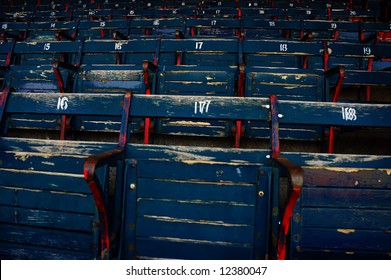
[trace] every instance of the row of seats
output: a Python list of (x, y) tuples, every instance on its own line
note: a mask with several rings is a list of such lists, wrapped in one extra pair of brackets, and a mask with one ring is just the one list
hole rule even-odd
[(100, 3), (96, 1), (82, 1), (59, 3), (54, 1), (44, 4), (40, 1), (36, 4), (21, 1), (20, 5), (11, 0), (8, 5), (4, 5), (2, 17), (6, 19), (35, 21), (46, 20), (50, 18), (62, 21), (66, 20), (88, 18), (94, 18), (117, 19), (123, 17), (160, 17), (176, 15), (190, 17), (196, 16), (239, 17), (243, 15), (257, 17), (263, 16), (279, 18), (288, 18), (325, 19), (360, 19), (373, 20), (381, 17), (381, 7), (378, 5), (372, 9), (368, 9), (368, 4), (354, 6), (352, 0), (345, 3), (330, 3), (330, 1), (315, 2), (309, 1), (298, 2), (276, 1), (261, 2), (247, 1), (174, 1), (133, 1), (109, 3), (109, 1)]
[(160, 19), (102, 20), (97, 21), (81, 20), (58, 22), (0, 22), (2, 41), (15, 40), (21, 41), (26, 40), (32, 41), (45, 40), (68, 40), (72, 41), (78, 39), (128, 39), (146, 36), (183, 37), (188, 38), (195, 37), (234, 37), (262, 39), (271, 38), (287, 38), (299, 40), (317, 40), (367, 42), (378, 40), (387, 41), (390, 30), (390, 24), (382, 22), (366, 22), (315, 20), (302, 20), (260, 19), (225, 19), (205, 18), (199, 19), (164, 18)]
[[(1, 212), (0, 251), (2, 258), (34, 259), (134, 258), (237, 259), (293, 258), (318, 259), (332, 258), (389, 259), (389, 221), (390, 156), (334, 155), (282, 152), (279, 143), (279, 125), (283, 123), (364, 126), (378, 125), (390, 128), (391, 106), (383, 104), (334, 103), (297, 101), (280, 101), (274, 96), (267, 98), (252, 98), (118, 94), (106, 93), (3, 93), (0, 116), (14, 113), (47, 114), (74, 116), (116, 116), (121, 119), (118, 144), (97, 142), (63, 141), (0, 137), (2, 163), (0, 171)], [(186, 147), (175, 145), (148, 145), (128, 143), (130, 122), (134, 118), (154, 117), (187, 118), (207, 121), (223, 119), (233, 121), (240, 118), (246, 121), (271, 122), (272, 149), (230, 149), (206, 147)], [(284, 194), (281, 190), (281, 179), (287, 176), (292, 186), (293, 194), (284, 213), (278, 202)], [(114, 168), (115, 180), (109, 178)]]
[[(373, 46), (344, 44), (328, 44), (326, 50), (322, 43), (250, 40), (233, 40), (219, 39), (209, 40), (187, 39), (180, 40), (172, 39), (142, 39), (126, 41), (44, 42), (7, 44), (12, 50), (11, 56), (16, 65), (10, 64), (4, 71), (4, 88), (18, 92), (96, 92), (109, 90), (114, 93), (131, 90), (135, 93), (222, 96), (267, 97), (272, 93), (285, 100), (330, 101), (338, 101), (341, 88), (376, 86), (389, 86), (390, 71), (362, 71), (369, 67), (369, 62), (373, 63), (373, 55), (378, 59), (389, 54), (390, 45), (377, 45)], [(160, 134), (197, 134), (228, 137), (239, 133), (236, 125), (223, 123), (213, 125), (194, 123), (194, 127), (183, 128), (169, 121), (154, 125), (154, 132)], [(295, 129), (288, 127), (282, 138), (305, 140), (323, 140), (325, 129), (312, 127)], [(253, 138), (268, 138), (267, 128), (251, 123), (246, 123), (240, 128), (241, 136)], [(33, 126), (32, 120), (16, 117), (11, 122), (11, 127), (20, 128)], [(74, 129), (89, 131), (114, 129), (80, 122)], [(57, 129), (57, 121), (42, 123), (36, 119), (36, 128)], [(368, 47), (370, 55), (360, 55)], [(326, 61), (324, 53), (332, 50)], [(54, 62), (57, 58), (55, 65), (43, 63), (42, 61)], [(144, 129), (144, 124), (140, 123), (139, 133)], [(299, 67), (306, 60), (307, 67)], [(344, 53), (343, 49), (349, 49), (349, 54)], [(126, 64), (114, 64), (124, 60)], [(301, 49), (307, 49), (307, 53), (300, 52)], [(377, 66), (385, 63), (379, 60)], [(281, 50), (281, 46), (285, 46), (286, 50)], [(321, 65), (318, 69), (316, 61)], [(370, 93), (366, 97), (370, 101)], [(264, 52), (258, 53), (259, 48)], [(143, 65), (138, 61), (145, 61)], [(239, 143), (234, 144), (239, 148)]]

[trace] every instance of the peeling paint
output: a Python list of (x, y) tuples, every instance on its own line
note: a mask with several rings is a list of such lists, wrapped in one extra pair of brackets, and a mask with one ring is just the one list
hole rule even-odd
[(353, 229), (337, 229), (337, 233), (338, 232), (345, 234), (350, 234), (355, 232), (357, 230)]
[(200, 164), (217, 165), (230, 165), (234, 166), (239, 165), (241, 166), (244, 165), (243, 163), (227, 162), (209, 161), (197, 160), (182, 160), (182, 162), (187, 164), (189, 165)]
[(37, 171), (31, 170), (24, 170), (10, 169), (0, 168), (1, 171), (5, 171), (9, 172), (25, 174), (42, 174), (56, 176), (64, 176), (78, 178), (84, 178), (83, 174), (64, 173), (56, 172)]
[(46, 165), (55, 166), (55, 163), (46, 161), (43, 161), (42, 164)]
[(162, 216), (148, 215), (144, 215), (144, 218), (157, 219), (155, 220), (166, 222), (179, 223), (198, 224), (202, 224), (218, 226), (231, 227), (246, 227), (249, 225), (243, 224), (233, 224), (225, 223), (222, 221), (198, 221), (190, 219), (181, 219), (170, 217)]
[(172, 121), (165, 123), (170, 125), (185, 126), (195, 126), (200, 127), (207, 126), (211, 126), (211, 123), (207, 122), (203, 122), (187, 121)]
[(366, 171), (377, 170), (382, 172), (386, 172), (389, 177), (391, 174), (391, 169), (372, 168), (358, 168), (340, 167), (319, 167), (307, 166), (304, 168), (311, 169), (321, 169), (330, 171), (343, 172), (349, 173), (353, 173), (361, 171)]
[(182, 238), (164, 237), (159, 237), (151, 236), (153, 237), (149, 237), (149, 238), (157, 240), (169, 241), (174, 242), (182, 242), (191, 243), (206, 244), (219, 245), (228, 246), (237, 245), (245, 247), (249, 247), (253, 245), (252, 244), (244, 243), (239, 243), (241, 244), (236, 243), (219, 241), (200, 240), (196, 239), (186, 239)]

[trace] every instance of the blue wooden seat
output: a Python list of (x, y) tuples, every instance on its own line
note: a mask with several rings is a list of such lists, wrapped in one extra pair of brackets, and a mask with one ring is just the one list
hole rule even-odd
[[(335, 155), (292, 153), (280, 153), (279, 134), (279, 123), (286, 123), (332, 125), (362, 127), (379, 127), (390, 128), (391, 105), (385, 104), (335, 103), (313, 102), (283, 101), (278, 102), (273, 97), (271, 103), (273, 136), (273, 157), (287, 174), (291, 185), (291, 191), (282, 220), (279, 241), (279, 252), (280, 258), (285, 258), (286, 247), (289, 249), (288, 257), (296, 259), (349, 259), (390, 258), (389, 251), (390, 209), (387, 201), (390, 195), (391, 180), (389, 174), (391, 156), (351, 155), (339, 154)], [(286, 245), (289, 239), (291, 245)]]
[[(289, 258), (294, 259), (390, 259), (389, 255), (391, 240), (389, 234), (391, 218), (389, 200), (391, 193), (391, 180), (389, 174), (389, 169), (391, 162), (391, 157), (375, 156), (368, 161), (366, 156), (336, 156), (323, 157), (321, 163), (306, 166), (302, 166), (304, 174), (304, 181), (300, 198), (297, 202), (293, 214), (290, 240), (291, 244)], [(305, 161), (311, 161), (311, 157), (307, 157)], [(315, 161), (320, 161), (318, 157)]]
[[(146, 85), (153, 84), (156, 77), (152, 72), (149, 78), (150, 80), (145, 82), (145, 77), (141, 66), (121, 65), (82, 65), (74, 80), (73, 92), (78, 92), (87, 93), (92, 95), (102, 93), (120, 94), (126, 91), (131, 91), (135, 94), (145, 94), (146, 90)], [(120, 124), (121, 120), (119, 116), (115, 117), (111, 116), (92, 117), (84, 116), (80, 117), (76, 116), (71, 123), (71, 130), (78, 132), (88, 131), (105, 132), (118, 132), (120, 128)], [(143, 120), (134, 120), (131, 130), (133, 132), (139, 132), (143, 131)]]
[[(326, 100), (330, 100), (330, 90), (328, 84), (328, 77), (324, 74), (323, 70), (299, 69), (295, 68), (260, 67), (246, 67), (246, 76), (245, 97), (262, 97), (266, 98), (273, 94), (278, 96), (279, 99), (284, 100), (319, 101)], [(281, 127), (281, 137), (285, 139), (308, 140), (322, 140), (324, 136), (324, 129), (318, 126), (310, 126), (302, 125), (298, 126), (286, 125)], [(268, 138), (270, 135), (269, 125), (262, 123), (251, 123), (245, 123), (245, 135), (252, 137)]]
[[(176, 95), (203, 96), (207, 99), (216, 96), (225, 96), (232, 97), (237, 95), (237, 87), (236, 82), (238, 69), (235, 67), (220, 67), (200, 66), (193, 66), (183, 65), (181, 66), (165, 66), (159, 71), (158, 78), (158, 82), (156, 94), (163, 95)], [(154, 132), (160, 134), (186, 135), (209, 136), (226, 137), (232, 134), (231, 129), (233, 124), (224, 120), (212, 121), (185, 119), (178, 119), (164, 118), (155, 120), (154, 128)]]
[[(217, 148), (144, 145), (128, 144), (124, 153), (126, 158), (124, 192), (122, 244), (119, 257), (123, 259), (146, 258), (219, 259), (265, 259), (269, 252), (268, 246), (269, 236), (269, 222), (273, 182), (266, 151), (222, 149)], [(220, 97), (180, 96), (133, 95), (130, 113), (131, 117), (153, 117), (219, 119), (228, 119), (235, 120), (240, 116), (250, 119), (266, 120), (269, 118), (268, 99), (244, 99)], [(199, 107), (208, 99), (208, 109)]]
[[(14, 56), (13, 60), (18, 65), (11, 65), (5, 75), (4, 82), (7, 91), (16, 92), (34, 93), (39, 92), (67, 92), (71, 91), (71, 79), (74, 69), (70, 68), (58, 68), (55, 63), (56, 58), (63, 64), (62, 60), (75, 61), (76, 55), (79, 51), (79, 43), (75, 42), (67, 42), (53, 41), (47, 42), (17, 42), (14, 47), (12, 53)], [(45, 116), (46, 120), (43, 120), (41, 116), (19, 114), (15, 114), (7, 118), (9, 122), (9, 127), (15, 128), (44, 129), (54, 130), (58, 129), (58, 119), (54, 116)]]
[[(116, 166), (116, 161), (104, 163), (96, 174), (95, 185), (87, 183), (83, 175), (83, 162), (89, 155), (117, 148), (118, 144), (78, 142), (0, 137), (0, 156), (2, 164), (0, 170), (0, 191), (1, 195), (0, 220), (1, 225), (0, 236), (0, 254), (3, 259), (92, 259), (109, 256), (109, 247), (99, 247), (100, 239), (107, 240), (112, 238), (112, 230), (120, 227), (110, 219), (114, 213), (113, 196), (109, 195), (107, 178), (110, 166)], [(6, 106), (0, 109), (0, 116), (14, 113), (72, 115), (122, 115), (124, 100), (123, 95), (102, 94), (97, 98), (103, 102), (96, 102), (96, 97), (89, 94), (66, 94), (36, 93), (32, 94), (22, 93), (9, 93), (8, 98), (3, 94)], [(99, 232), (98, 224), (108, 230)], [(99, 201), (96, 207), (95, 201)]]

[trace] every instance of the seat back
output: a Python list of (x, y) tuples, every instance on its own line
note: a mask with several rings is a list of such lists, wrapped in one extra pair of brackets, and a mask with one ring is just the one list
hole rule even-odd
[[(138, 258), (149, 259), (153, 258), (214, 259), (241, 259), (266, 258), (268, 252), (270, 201), (272, 184), (271, 169), (264, 165), (267, 161), (266, 153), (259, 151), (248, 151), (229, 149), (147, 145), (127, 145), (126, 157), (123, 217), (125, 217), (122, 234), (123, 239), (121, 258), (131, 259)], [(140, 116), (203, 119), (222, 119), (233, 120), (244, 115), (248, 119), (266, 120), (268, 118), (267, 99), (219, 97), (181, 96), (134, 95), (130, 114), (134, 117)]]

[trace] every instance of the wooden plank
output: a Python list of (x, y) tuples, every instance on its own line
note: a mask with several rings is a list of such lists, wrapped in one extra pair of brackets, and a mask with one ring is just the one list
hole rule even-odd
[(228, 92), (228, 86), (226, 82), (202, 82), (190, 81), (186, 82), (176, 81), (168, 81), (166, 80), (164, 84), (164, 94), (171, 94), (192, 95), (196, 95), (219, 96), (234, 96), (234, 92)]
[[(122, 112), (122, 102), (124, 94), (79, 94), (69, 93), (65, 94), (57, 93), (10, 93), (9, 99), (7, 103), (6, 111), (9, 113), (54, 114), (65, 114), (88, 115), (105, 115), (109, 116), (116, 115), (120, 116)], [(99, 99), (99, 103), (95, 101)]]
[(194, 96), (177, 96), (135, 95), (132, 97), (131, 116), (138, 116), (163, 117), (193, 118), (212, 119), (220, 119), (265, 120), (269, 119), (269, 111), (267, 108), (269, 103), (269, 99), (251, 98), (237, 98)]
[(325, 168), (304, 168), (304, 185), (309, 186), (343, 187), (361, 189), (367, 188), (372, 189), (391, 189), (391, 168), (380, 169), (358, 168), (350, 167), (352, 168), (323, 167)]
[(94, 250), (94, 243), (93, 236), (90, 234), (60, 230), (43, 228), (39, 228), (28, 226), (9, 224), (1, 224), (0, 237), (0, 243), (13, 243), (16, 245), (28, 247), (30, 245), (51, 249), (60, 249), (73, 251), (77, 254), (83, 252), (91, 254)]
[(38, 190), (44, 190), (64, 192), (70, 192), (84, 194), (90, 194), (90, 191), (82, 173), (82, 170), (80, 170), (80, 174), (64, 173), (40, 171), (27, 170), (11, 169), (4, 169), (0, 168), (0, 186), (23, 187), (27, 187), (31, 189)]
[(193, 38), (184, 40), (168, 39), (162, 39), (160, 51), (163, 52), (174, 52), (178, 51), (185, 52), (208, 52), (212, 51), (221, 52), (238, 52), (239, 44), (237, 39), (232, 39), (210, 38), (198, 38), (192, 39)]
[(184, 200), (205, 200), (237, 203), (250, 204), (255, 204), (256, 196), (256, 186), (252, 184), (241, 184), (237, 183), (233, 184), (227, 182), (209, 183), (204, 182), (202, 183), (180, 180), (169, 180), (143, 178), (139, 178), (137, 183), (138, 187), (138, 196), (141, 197), (155, 199), (161, 198), (161, 199)]
[(298, 41), (276, 40), (253, 40), (243, 40), (243, 53), (275, 54), (285, 55), (289, 54), (294, 55), (301, 55), (299, 56), (308, 55), (319, 55), (323, 49), (323, 44), (320, 42), (302, 42)]
[(138, 160), (138, 177), (151, 178), (171, 179), (180, 180), (187, 180), (191, 179), (195, 181), (230, 182), (256, 183), (257, 181), (258, 165), (228, 164), (224, 162), (209, 161), (209, 162), (193, 160), (179, 162), (155, 160)]
[(189, 135), (200, 136), (227, 137), (232, 134), (228, 131), (229, 123), (216, 121), (203, 121), (188, 119), (183, 120), (179, 119), (169, 119), (167, 120), (155, 120), (155, 132), (163, 134), (184, 135), (191, 136)]
[(302, 207), (324, 207), (343, 208), (347, 206), (356, 209), (387, 209), (391, 209), (390, 203), (389, 202), (391, 198), (391, 193), (389, 190), (369, 189), (360, 189), (338, 188), (319, 188), (317, 187), (313, 188), (303, 187), (301, 198)]
[(19, 260), (80, 260), (95, 259), (95, 255), (92, 253), (79, 252), (75, 251), (49, 249), (41, 246), (30, 246), (25, 244), (21, 245), (17, 244), (0, 242), (0, 258), (10, 260), (10, 259)]
[[(225, 148), (207, 147), (185, 146), (147, 145), (133, 144), (128, 144), (125, 156), (128, 159), (149, 159), (151, 158), (156, 159), (180, 161), (186, 161), (225, 162), (231, 164), (252, 164), (255, 162), (258, 166), (269, 165), (271, 162), (269, 158), (270, 152), (269, 150), (255, 149), (243, 149)], [(127, 160), (127, 164), (131, 164), (131, 160)]]
[(37, 209), (44, 209), (54, 211), (60, 211), (72, 213), (93, 214), (95, 209), (94, 201), (91, 194), (72, 193), (61, 191), (53, 192), (55, 191), (45, 191), (8, 187), (0, 187), (0, 204), (8, 206), (12, 206), (19, 207)]
[(48, 154), (28, 152), (8, 151), (0, 151), (0, 168), (10, 168), (40, 171), (56, 172), (57, 171), (63, 173), (73, 173), (80, 174), (86, 157), (84, 156), (70, 156), (58, 154)]
[(385, 155), (362, 155), (340, 154), (332, 154), (310, 153), (294, 153), (282, 153), (282, 155), (291, 161), (301, 166), (313, 167), (322, 168), (329, 168), (327, 167), (336, 168), (361, 168), (359, 169), (367, 168), (371, 169), (380, 168), (389, 169), (391, 165), (391, 156)]
[(189, 219), (171, 219), (164, 217), (138, 217), (136, 228), (136, 231), (138, 238), (142, 237), (175, 238), (196, 240), (212, 242), (219, 242), (245, 244), (247, 247), (254, 243), (254, 226), (242, 224), (225, 224), (221, 222), (210, 223), (207, 221), (201, 221), (197, 222)]
[(314, 250), (305, 250), (300, 252), (296, 252), (292, 255), (292, 259), (316, 260), (369, 260), (367, 259), (374, 260), (390, 260), (390, 254), (387, 252), (365, 251), (355, 251), (333, 250), (318, 251)]
[(282, 123), (309, 124), (317, 124), (351, 126), (364, 126), (389, 127), (391, 123), (389, 121), (391, 118), (391, 105), (385, 104), (371, 104), (349, 103), (338, 103), (316, 102), (288, 101), (280, 101), (278, 104), (278, 112), (283, 116), (278, 120)]
[(137, 241), (137, 255), (141, 258), (166, 258), (179, 259), (177, 258), (186, 259), (215, 260), (229, 259), (233, 260), (246, 259), (253, 259), (253, 247), (239, 246), (237, 245), (227, 246), (216, 244), (201, 243), (181, 242), (148, 239), (144, 238), (139, 238)]
[(156, 43), (157, 42), (155, 38), (148, 39), (147, 37), (143, 39), (117, 40), (107, 40), (91, 41), (87, 41), (84, 43), (83, 50), (84, 53), (127, 53), (140, 52), (144, 53), (148, 52), (155, 53)]
[(313, 228), (303, 228), (300, 235), (301, 240), (300, 245), (304, 251), (307, 248), (323, 250), (331, 250), (335, 249), (349, 251), (372, 251), (391, 252), (391, 233), (386, 231), (376, 230), (366, 230), (344, 229), (335, 229)]
[(341, 228), (346, 229), (367, 229), (390, 230), (391, 220), (391, 213), (389, 210), (361, 209), (351, 209), (347, 204), (345, 208), (305, 208), (301, 209), (301, 225), (304, 227)]
[(231, 66), (238, 65), (238, 56), (235, 52), (235, 54), (227, 53), (221, 53), (215, 52), (213, 53), (184, 53), (183, 55), (183, 59), (182, 63), (186, 65), (196, 65), (209, 66), (213, 67), (216, 66), (220, 67), (225, 66)]
[[(31, 53), (37, 53), (41, 54), (46, 53), (65, 53), (63, 52), (72, 53), (77, 53), (79, 46), (79, 42), (64, 41), (56, 41), (52, 41), (38, 42), (39, 41), (29, 42), (16, 42), (13, 52), (16, 54), (18, 53), (22, 54)], [(58, 21), (57, 24), (61, 24)]]
[[(252, 225), (255, 219), (254, 214), (255, 204), (249, 204), (230, 202), (225, 202), (209, 200), (176, 200), (168, 198), (166, 199), (155, 199), (138, 197), (138, 213), (139, 217), (162, 217), (163, 221), (166, 217), (168, 221), (183, 220), (190, 220), (202, 223), (202, 221), (219, 224), (235, 224)], [(161, 218), (155, 218), (159, 220)]]
[(48, 156), (57, 156), (59, 155), (69, 157), (85, 157), (94, 154), (100, 153), (104, 151), (111, 150), (117, 147), (119, 145), (116, 143), (100, 142), (74, 141), (63, 141), (40, 139), (17, 138), (5, 137), (0, 137), (0, 150), (4, 151), (8, 151), (24, 153), (40, 153), (45, 154)]
[(73, 230), (83, 232), (92, 232), (93, 226), (93, 221), (94, 217), (90, 215), (49, 211), (43, 210), (27, 209), (23, 208), (13, 207), (1, 206), (0, 217), (0, 222), (5, 223), (11, 223), (23, 225), (28, 225), (40, 227), (48, 227), (56, 229)]

